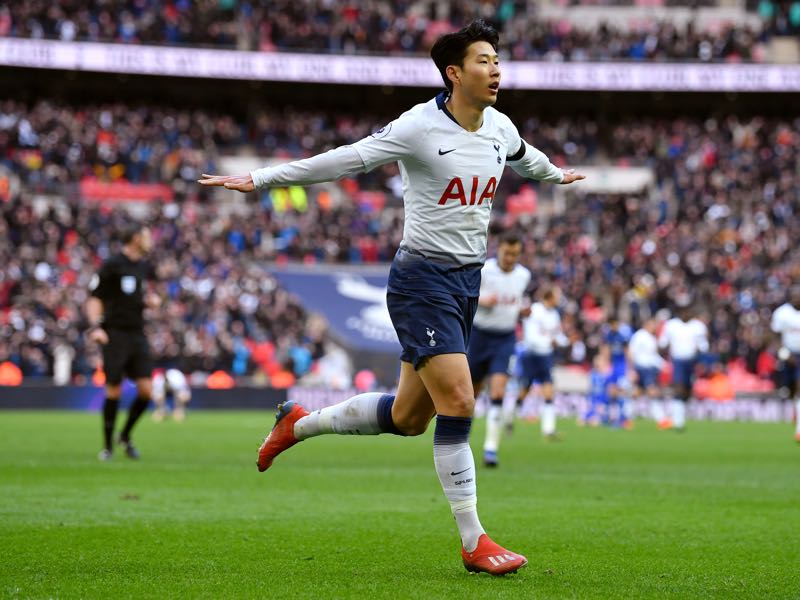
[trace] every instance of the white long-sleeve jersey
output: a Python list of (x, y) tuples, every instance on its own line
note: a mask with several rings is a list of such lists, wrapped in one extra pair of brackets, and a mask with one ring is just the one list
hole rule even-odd
[(525, 351), (540, 355), (546, 355), (553, 352), (554, 344), (563, 346), (569, 343), (563, 333), (560, 316), (556, 308), (547, 308), (542, 302), (535, 302), (531, 308), (531, 314), (523, 320), (523, 344)]
[(800, 353), (800, 311), (790, 304), (786, 303), (776, 309), (773, 313), (771, 321), (771, 327), (772, 331), (781, 335), (781, 345), (793, 353)]
[(492, 258), (487, 261), (481, 271), (481, 281), (480, 296), (494, 296), (497, 303), (490, 307), (484, 306), (479, 306), (473, 322), (475, 326), (481, 329), (497, 332), (513, 332), (517, 323), (525, 292), (532, 276), (528, 269), (520, 265), (515, 265), (511, 272), (506, 272), (501, 269), (496, 259)]
[(678, 318), (671, 318), (665, 325), (659, 337), (659, 347), (664, 348), (669, 348), (670, 357), (675, 360), (690, 360), (696, 358), (699, 353), (707, 352), (709, 348), (707, 326), (696, 318), (686, 322)]
[(631, 358), (635, 368), (654, 368), (661, 369), (665, 361), (660, 355), (658, 349), (658, 342), (656, 337), (648, 331), (644, 329), (639, 329), (633, 335), (630, 340), (628, 347), (628, 354)]
[(426, 256), (462, 265), (484, 263), (490, 210), (506, 163), (523, 177), (558, 183), (563, 180), (563, 172), (550, 162), (544, 154), (521, 139), (516, 128), (507, 116), (491, 107), (484, 109), (482, 127), (471, 133), (458, 124), (445, 105), (448, 96), (444, 92), (426, 103), (417, 105), (378, 131), (350, 146), (339, 148), (316, 157), (251, 172), (256, 188), (275, 185), (302, 185), (334, 179), (398, 161), (402, 178), (405, 209), (404, 235), (400, 246), (415, 250)]

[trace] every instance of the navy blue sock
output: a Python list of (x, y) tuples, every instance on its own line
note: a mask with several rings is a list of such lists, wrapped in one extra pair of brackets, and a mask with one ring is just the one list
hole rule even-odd
[(384, 394), (378, 401), (377, 411), (378, 423), (380, 428), (383, 433), (391, 433), (391, 434), (404, 436), (405, 434), (397, 428), (392, 418), (391, 412), (395, 396), (388, 394)]
[(472, 419), (471, 417), (455, 417), (451, 416), (437, 415), (434, 436), (434, 445), (451, 445), (464, 443), (469, 441)]

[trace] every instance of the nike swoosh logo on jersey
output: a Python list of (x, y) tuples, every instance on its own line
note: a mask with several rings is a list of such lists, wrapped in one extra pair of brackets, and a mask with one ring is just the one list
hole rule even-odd
[(439, 149), (438, 152), (440, 156), (447, 154), (456, 150), (457, 149), (446, 150), (448, 151), (442, 151), (442, 149)]
[(471, 468), (468, 468), (458, 472), (451, 472), (450, 474), (451, 476), (455, 476), (463, 473), (469, 470)]

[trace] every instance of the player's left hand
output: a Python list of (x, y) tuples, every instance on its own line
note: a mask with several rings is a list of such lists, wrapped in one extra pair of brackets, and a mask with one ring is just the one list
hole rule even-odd
[(573, 168), (568, 170), (563, 170), (563, 179), (561, 183), (563, 185), (569, 184), (586, 178), (586, 176), (575, 172)]
[(244, 193), (254, 191), (255, 187), (252, 178), (250, 174), (244, 175), (233, 175), (229, 176), (219, 175), (212, 175), (204, 173), (198, 183), (205, 186), (220, 186), (230, 190), (236, 190)]

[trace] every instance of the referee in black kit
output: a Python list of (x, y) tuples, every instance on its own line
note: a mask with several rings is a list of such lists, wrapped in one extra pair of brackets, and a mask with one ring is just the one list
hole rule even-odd
[(157, 295), (145, 292), (146, 281), (154, 278), (154, 271), (145, 259), (152, 249), (151, 229), (141, 223), (125, 229), (121, 234), (122, 252), (108, 257), (90, 283), (91, 295), (87, 303), (87, 315), (90, 326), (87, 335), (88, 339), (102, 345), (104, 370), (106, 378), (106, 396), (103, 409), (104, 447), (99, 454), (99, 459), (105, 461), (111, 458), (113, 451), (113, 437), (123, 375), (135, 381), (138, 394), (130, 409), (127, 421), (117, 440), (129, 458), (138, 459), (140, 454), (131, 441), (131, 432), (136, 422), (146, 410), (152, 396), (151, 375), (152, 368), (148, 344), (145, 334), (143, 313), (146, 306), (156, 308), (161, 304)]

